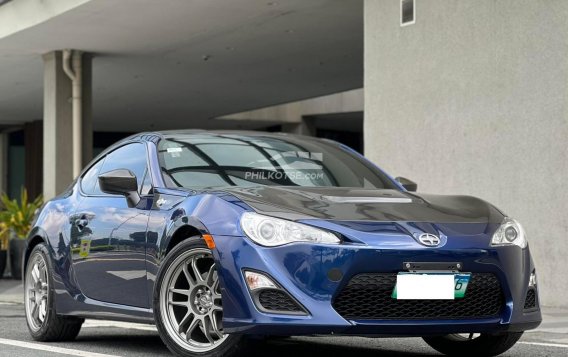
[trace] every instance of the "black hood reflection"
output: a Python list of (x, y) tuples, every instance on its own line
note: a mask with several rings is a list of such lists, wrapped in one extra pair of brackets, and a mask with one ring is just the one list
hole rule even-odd
[(329, 220), (399, 222), (403, 221), (410, 222), (480, 223), (500, 223), (504, 216), (494, 207), (485, 201), (469, 196), (452, 196), (417, 194), (393, 190), (380, 190), (353, 188), (319, 187), (310, 188), (261, 186), (251, 188), (235, 187), (224, 188), (223, 191), (232, 194), (245, 202), (259, 213), (289, 219), (324, 219)]

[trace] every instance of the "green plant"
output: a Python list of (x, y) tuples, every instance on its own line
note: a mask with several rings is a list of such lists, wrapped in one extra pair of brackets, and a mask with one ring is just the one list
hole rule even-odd
[(9, 240), (8, 234), (8, 230), (5, 226), (5, 224), (4, 222), (0, 222), (0, 251), (7, 250), (8, 248), (8, 238)]
[(13, 231), (18, 238), (25, 239), (30, 229), (36, 210), (41, 207), (43, 200), (41, 195), (36, 198), (31, 202), (28, 201), (28, 194), (26, 189), (22, 188), (19, 203), (17, 199), (10, 200), (8, 196), (4, 193), (0, 196), (0, 200), (4, 208), (0, 213), (0, 237), (6, 236), (9, 231)]
[(2, 250), (6, 250), (8, 249), (8, 245), (9, 235), (8, 236), (9, 229), (6, 223), (8, 219), (7, 213), (2, 209), (2, 205), (0, 203), (0, 251)]

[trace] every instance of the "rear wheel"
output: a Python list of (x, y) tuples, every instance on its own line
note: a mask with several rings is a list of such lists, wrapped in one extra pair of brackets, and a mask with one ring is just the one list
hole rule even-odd
[(26, 268), (24, 280), (25, 310), (28, 328), (33, 339), (40, 341), (66, 341), (73, 340), (78, 334), (84, 320), (79, 318), (62, 316), (56, 314), (55, 307), (55, 296), (53, 284), (51, 260), (49, 258), (49, 254), (46, 245), (42, 243), (34, 247), (30, 255)]
[(521, 332), (510, 332), (506, 333), (493, 335), (489, 334), (454, 334), (442, 336), (428, 337), (423, 338), (426, 343), (439, 352), (451, 356), (496, 356), (505, 352), (511, 348), (519, 340), (523, 333)]
[(156, 281), (154, 296), (154, 313), (158, 330), (163, 341), (171, 351), (180, 356), (198, 356), (205, 357), (232, 356), (238, 353), (243, 344), (242, 337), (237, 335), (231, 335), (223, 333), (222, 319), (223, 315), (222, 300), (217, 269), (212, 253), (200, 237), (194, 237), (181, 242), (167, 255), (160, 268)]

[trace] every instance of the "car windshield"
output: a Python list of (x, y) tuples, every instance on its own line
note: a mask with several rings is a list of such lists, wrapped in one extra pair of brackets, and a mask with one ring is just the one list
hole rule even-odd
[(319, 187), (352, 187), (378, 189), (397, 188), (383, 173), (357, 156), (333, 143), (320, 140), (290, 136), (207, 134), (203, 133), (182, 135), (161, 140), (158, 148), (159, 161), (164, 179), (168, 187), (207, 188), (230, 186), (252, 186), (265, 185)]

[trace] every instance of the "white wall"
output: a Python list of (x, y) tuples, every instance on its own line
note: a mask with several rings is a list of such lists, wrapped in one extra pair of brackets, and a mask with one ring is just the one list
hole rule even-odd
[(568, 1), (556, 0), (541, 1), (527, 0), (416, 0), (416, 24), (400, 28), (399, 0), (365, 0), (365, 154), (393, 175), (405, 176), (417, 181), (421, 192), (475, 195), (491, 202), (524, 224), (536, 263), (543, 304), (553, 306), (568, 306), (565, 294), (568, 284), (565, 270), (568, 250)]

